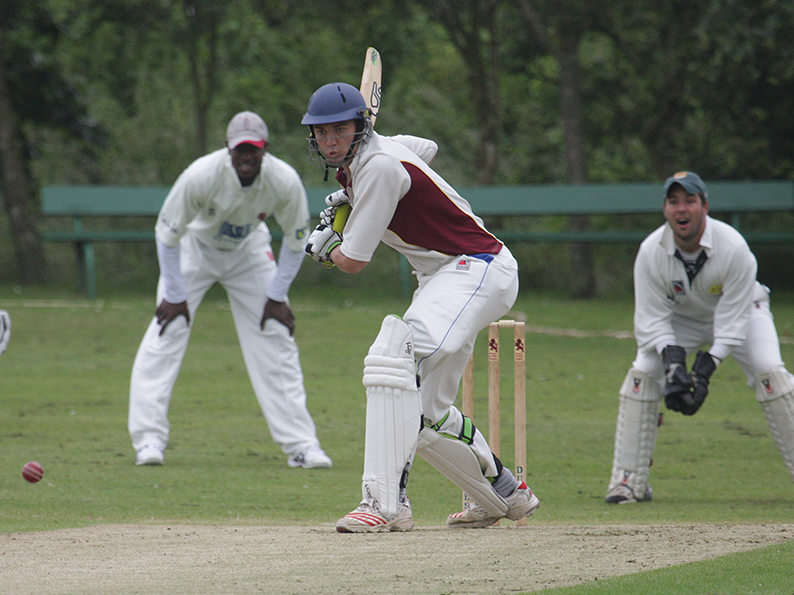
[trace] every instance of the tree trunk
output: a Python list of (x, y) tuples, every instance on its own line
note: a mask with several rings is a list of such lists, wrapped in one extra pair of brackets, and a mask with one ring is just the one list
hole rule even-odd
[(427, 6), (448, 32), (451, 41), (460, 54), (468, 70), (467, 79), (472, 95), (473, 109), (477, 124), (478, 144), (474, 166), (475, 183), (480, 186), (493, 184), (497, 168), (499, 148), (499, 129), (502, 118), (499, 82), (499, 65), (498, 61), (500, 37), (496, 15), (498, 3), (493, 0), (469, 0), (451, 3), (443, 0), (421, 0), (421, 4)]
[(2, 169), (0, 176), (4, 207), (9, 217), (11, 236), (17, 263), (17, 278), (23, 283), (34, 283), (41, 284), (47, 281), (47, 264), (40, 237), (31, 208), (35, 197), (34, 186), (23, 153), (20, 130), (14, 113), (2, 60), (0, 60), (0, 162)]
[[(561, 85), (561, 115), (569, 182), (575, 185), (585, 184), (588, 180), (582, 128), (582, 111), (578, 53), (580, 36), (574, 32), (563, 32), (562, 36), (559, 56)], [(578, 243), (571, 246), (570, 256), (572, 280), (571, 285), (571, 295), (575, 298), (590, 298), (596, 293), (594, 267), (591, 244)], [(573, 215), (569, 217), (570, 228), (574, 231), (584, 231), (590, 228), (590, 217), (586, 215)]]

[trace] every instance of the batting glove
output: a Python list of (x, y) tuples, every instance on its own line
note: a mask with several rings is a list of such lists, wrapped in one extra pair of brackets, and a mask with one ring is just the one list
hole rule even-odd
[(326, 204), (330, 207), (339, 207), (340, 205), (349, 203), (349, 198), (347, 194), (345, 189), (341, 189), (337, 191), (328, 195), (325, 199)]
[(328, 268), (333, 266), (330, 256), (332, 250), (342, 243), (342, 236), (329, 225), (321, 224), (311, 233), (306, 248), (306, 252), (315, 260), (321, 263)]
[(326, 225), (332, 228), (335, 217), (336, 217), (337, 207), (328, 207), (322, 211), (319, 216), (320, 224)]
[(687, 373), (686, 364), (686, 353), (684, 347), (669, 345), (662, 352), (663, 361), (665, 372), (665, 382), (664, 391), (665, 403), (668, 409), (682, 412), (691, 406), (694, 386), (691, 376)]

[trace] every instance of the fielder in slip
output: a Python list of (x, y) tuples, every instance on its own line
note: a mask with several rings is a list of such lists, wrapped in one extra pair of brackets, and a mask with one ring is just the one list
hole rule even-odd
[(380, 137), (372, 128), (367, 104), (358, 89), (344, 82), (321, 86), (313, 95), (301, 123), (309, 127), (309, 150), (323, 165), (334, 168), (351, 208), (344, 232), (334, 231), (333, 222), (342, 191), (328, 198), (331, 205), (321, 215), (321, 223), (310, 237), (307, 251), (316, 261), (356, 274), (366, 267), (380, 241), (404, 255), (415, 271), (419, 286), (404, 317), (387, 316), (363, 363), (367, 401), (364, 465), (361, 505), (337, 521), (337, 531), (348, 533), (410, 530), (415, 524), (405, 486), (415, 453), (421, 456), (469, 495), (473, 504), (447, 518), (449, 527), (485, 527), (505, 518), (517, 521), (530, 515), (539, 507), (539, 500), (492, 452), (482, 433), (453, 404), (478, 332), (510, 311), (518, 292), (517, 263), (505, 245), (487, 231), (468, 203), (428, 165), (438, 150), (435, 142), (411, 136)]
[[(307, 405), (297, 345), (292, 335), (295, 321), (287, 300), (288, 292), (304, 258), (309, 224), (308, 203), (303, 185), (295, 169), (267, 152), (268, 129), (260, 116), (247, 110), (234, 116), (227, 126), (226, 146), (194, 161), (178, 178), (163, 203), (155, 228), (160, 274), (157, 292), (157, 308), (137, 352), (131, 376), (128, 426), (138, 465), (162, 465), (170, 434), (168, 412), (173, 388), (186, 351), (196, 311), (210, 287), (218, 282), (226, 291), (244, 359), (253, 388), (273, 438), (287, 456), (290, 467), (330, 467), (332, 462), (320, 447)], [(285, 233), (277, 264), (271, 248), (271, 237), (264, 220), (272, 214)]]
[[(667, 222), (651, 234), (641, 245), (634, 266), (635, 304), (634, 325), (638, 348), (636, 357), (621, 387), (612, 472), (606, 502), (619, 504), (651, 500), (650, 467), (657, 435), (660, 403), (663, 397), (667, 408), (691, 417), (701, 408), (708, 394), (709, 380), (719, 364), (730, 354), (739, 364), (763, 411), (775, 442), (794, 480), (794, 377), (785, 369), (769, 302), (769, 290), (756, 280), (757, 263), (744, 238), (732, 227), (708, 216), (708, 197), (706, 185), (698, 175), (691, 172), (679, 172), (666, 180), (663, 193), (663, 213)], [(688, 372), (686, 354), (708, 345), (708, 351), (699, 351)]]

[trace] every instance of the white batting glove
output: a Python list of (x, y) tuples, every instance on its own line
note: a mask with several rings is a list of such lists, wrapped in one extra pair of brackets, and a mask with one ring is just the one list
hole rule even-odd
[(334, 231), (332, 227), (321, 223), (312, 233), (309, 238), (306, 248), (306, 252), (315, 260), (330, 268), (333, 264), (330, 257), (331, 251), (342, 243), (342, 235)]
[(321, 225), (325, 225), (332, 228), (337, 211), (337, 207), (333, 207), (329, 207), (325, 209), (320, 213), (319, 217)]
[(341, 189), (337, 191), (328, 195), (325, 199), (326, 204), (330, 207), (338, 207), (343, 204), (349, 203), (349, 198), (346, 193), (346, 189)]
[(0, 310), (0, 355), (4, 352), (9, 342), (11, 331), (11, 321), (9, 313), (4, 310)]

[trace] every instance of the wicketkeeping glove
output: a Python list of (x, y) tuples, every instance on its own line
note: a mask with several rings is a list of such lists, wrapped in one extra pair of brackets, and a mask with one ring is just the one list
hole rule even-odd
[(313, 259), (321, 263), (328, 268), (332, 268), (333, 264), (330, 257), (331, 251), (342, 243), (342, 238), (341, 234), (333, 230), (331, 226), (321, 223), (312, 233), (309, 238), (308, 243), (305, 250), (307, 254), (311, 255)]
[(694, 383), (686, 368), (686, 353), (684, 348), (676, 345), (668, 345), (662, 352), (665, 375), (664, 395), (667, 408), (676, 411), (683, 412), (693, 400)]
[(694, 387), (692, 402), (687, 404), (686, 408), (680, 411), (685, 415), (694, 415), (702, 405), (708, 394), (708, 387), (710, 378), (716, 369), (717, 365), (713, 357), (707, 352), (699, 351), (693, 364), (691, 377)]

